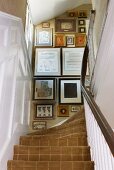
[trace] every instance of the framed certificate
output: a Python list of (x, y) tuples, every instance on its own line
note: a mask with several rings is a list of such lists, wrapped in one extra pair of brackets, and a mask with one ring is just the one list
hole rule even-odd
[(59, 76), (61, 74), (60, 59), (60, 48), (36, 48), (35, 57), (35, 66), (34, 75), (37, 76), (47, 76), (51, 75), (52, 76), (56, 76), (54, 75)]

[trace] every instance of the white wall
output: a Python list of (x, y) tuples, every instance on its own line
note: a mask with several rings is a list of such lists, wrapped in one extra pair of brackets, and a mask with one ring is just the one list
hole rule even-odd
[(31, 73), (29, 61), (27, 54), (26, 46), (24, 38), (24, 32), (22, 27), (22, 23), (20, 19), (0, 12), (0, 76), (0, 130), (0, 147), (1, 145), (0, 154), (0, 169), (3, 170), (7, 170), (6, 166), (7, 162), (8, 159), (12, 159), (13, 145), (19, 142), (19, 136), (24, 134), (28, 132), (29, 117), (30, 109), (30, 104), (31, 82)]

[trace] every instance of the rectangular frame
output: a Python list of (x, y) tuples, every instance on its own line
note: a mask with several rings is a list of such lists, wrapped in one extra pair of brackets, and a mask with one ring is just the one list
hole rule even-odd
[(81, 88), (80, 83), (80, 79), (73, 78), (71, 79), (59, 79), (59, 94), (60, 94), (59, 98), (59, 102), (62, 104), (81, 104), (82, 102)]
[(86, 27), (79, 27), (78, 30), (79, 33), (86, 33)]
[(80, 10), (78, 13), (78, 17), (81, 18), (87, 18), (87, 11), (85, 10)]
[(79, 112), (81, 109), (81, 107), (76, 105), (71, 105), (71, 112)]
[(69, 105), (58, 105), (58, 115), (56, 116), (61, 117), (69, 117)]
[(68, 75), (73, 76), (80, 76), (81, 74), (81, 69), (82, 61), (84, 50), (84, 48), (62, 48), (62, 75), (65, 76), (70, 76)]
[(80, 26), (84, 26), (85, 24), (85, 20), (83, 19), (79, 19), (78, 22), (79, 27)]
[(44, 118), (42, 119), (46, 118), (44, 119), (49, 118), (53, 118), (53, 105), (51, 104), (37, 104), (36, 106), (35, 119), (37, 119)]
[(64, 34), (56, 34), (55, 37), (55, 46), (59, 47), (66, 46), (66, 38)]
[(75, 32), (76, 30), (76, 19), (56, 19), (55, 22), (55, 32)]
[(76, 47), (85, 47), (86, 45), (86, 34), (82, 33), (77, 33), (75, 36), (75, 41)]
[(44, 28), (40, 29), (36, 28), (36, 35), (35, 33), (36, 40), (36, 44), (34, 45), (39, 46), (52, 46), (52, 28)]
[(69, 47), (75, 47), (75, 35), (66, 35), (66, 46)]
[(34, 100), (54, 100), (55, 98), (55, 80), (56, 82), (55, 78), (38, 78), (34, 80)]
[(59, 49), (61, 48), (36, 48), (35, 55), (35, 66), (34, 75), (37, 76), (49, 76), (49, 75), (53, 76), (57, 76), (61, 75), (60, 57), (61, 50)]
[(48, 22), (43, 22), (42, 24), (42, 28), (49, 28), (50, 27), (50, 23)]
[(32, 124), (32, 129), (35, 130), (45, 130), (47, 127), (47, 122), (45, 121), (33, 121)]

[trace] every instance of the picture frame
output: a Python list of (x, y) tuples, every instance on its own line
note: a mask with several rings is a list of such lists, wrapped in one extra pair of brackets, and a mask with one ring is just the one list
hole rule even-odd
[(61, 51), (60, 48), (36, 48), (35, 51), (35, 63), (34, 76), (49, 76), (49, 75), (53, 76), (57, 76), (61, 75), (60, 56)]
[(84, 50), (84, 48), (62, 48), (62, 75), (65, 76), (81, 76), (81, 68), (83, 56)]
[(80, 111), (80, 106), (75, 105), (71, 105), (71, 110), (70, 108), (71, 112), (76, 112)]
[(79, 27), (78, 30), (79, 33), (86, 33), (86, 27)]
[(39, 46), (52, 46), (52, 28), (44, 28), (40, 29), (36, 29), (36, 35), (35, 33), (36, 37), (36, 44), (34, 45)]
[(87, 11), (85, 10), (80, 10), (78, 13), (78, 17), (81, 18), (87, 18)]
[(74, 19), (69, 19), (65, 18), (67, 19), (56, 19), (55, 22), (55, 32), (75, 32), (76, 30), (76, 20)]
[(49, 28), (50, 27), (50, 23), (48, 22), (43, 22), (42, 24), (42, 28)]
[(78, 19), (78, 26), (84, 26), (85, 24), (85, 20), (84, 19), (80, 19), (79, 21)]
[(64, 34), (56, 34), (55, 37), (55, 46), (58, 47), (66, 46), (66, 39)]
[(38, 119), (43, 118), (44, 119), (49, 118), (53, 118), (53, 105), (51, 104), (37, 104), (36, 106), (35, 119)]
[(56, 116), (61, 117), (69, 117), (69, 105), (58, 105), (58, 115)]
[(76, 17), (76, 12), (74, 11), (68, 11), (67, 14), (68, 12), (68, 17)]
[(75, 47), (75, 35), (67, 35), (66, 38), (66, 46), (69, 47)]
[(81, 88), (80, 83), (80, 79), (73, 78), (71, 79), (59, 79), (59, 95), (60, 93), (59, 99), (59, 103), (64, 104), (80, 104), (82, 103)]
[(56, 79), (54, 78), (36, 78), (34, 81), (34, 100), (54, 100), (55, 98), (55, 91)]
[(80, 33), (77, 33), (75, 36), (75, 43), (76, 47), (85, 47), (86, 45), (86, 34), (82, 33), (84, 34)]
[(33, 121), (32, 124), (32, 129), (35, 130), (45, 130), (47, 127), (47, 122), (45, 121)]

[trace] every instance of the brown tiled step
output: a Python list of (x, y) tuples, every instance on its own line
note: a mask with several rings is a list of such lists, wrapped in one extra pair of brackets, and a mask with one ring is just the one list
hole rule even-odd
[(74, 147), (68, 146), (44, 146), (40, 147), (42, 146), (38, 147), (40, 146), (27, 146), (19, 145), (15, 145), (14, 148), (14, 154), (86, 154), (90, 153), (90, 147), (88, 146), (72, 146)]
[(12, 160), (14, 161), (8, 161), (8, 170), (94, 170), (94, 163), (91, 161), (18, 161)]
[(35, 161), (90, 161), (91, 159), (89, 152), (88, 154), (15, 154), (13, 158), (15, 160), (20, 160)]
[(35, 146), (86, 146), (88, 145), (87, 141), (87, 137), (85, 133), (84, 135), (83, 132), (81, 136), (81, 134), (73, 137), (69, 137), (55, 138), (31, 138), (25, 136), (21, 137), (20, 138), (20, 145)]

